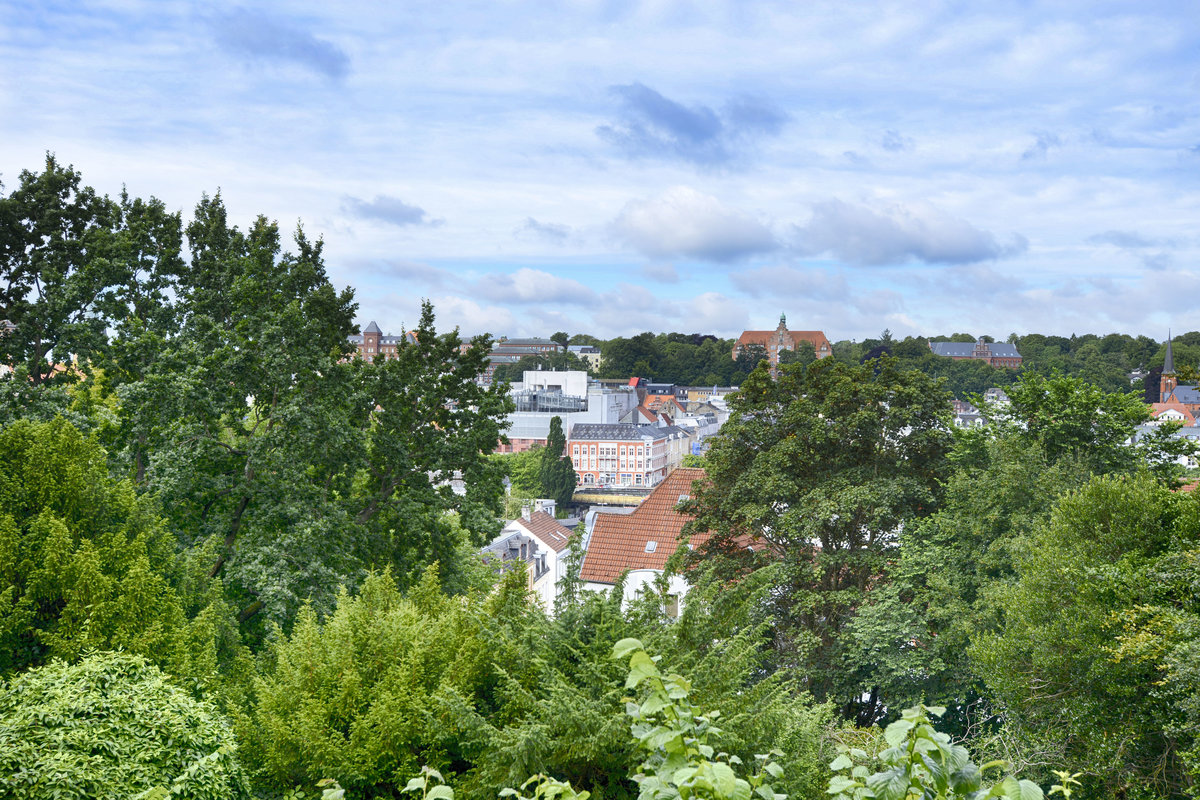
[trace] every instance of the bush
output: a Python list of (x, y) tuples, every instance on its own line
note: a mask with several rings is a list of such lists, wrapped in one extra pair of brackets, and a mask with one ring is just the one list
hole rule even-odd
[(58, 660), (0, 684), (0, 795), (20, 800), (27, 798), (220, 798), (247, 798), (248, 780), (236, 757), (236, 745), (230, 724), (209, 703), (194, 699), (143, 658), (118, 653), (98, 653), (72, 666)]

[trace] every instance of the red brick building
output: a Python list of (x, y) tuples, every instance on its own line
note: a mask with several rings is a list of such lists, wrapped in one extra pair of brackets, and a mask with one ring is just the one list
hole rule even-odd
[(778, 366), (780, 353), (786, 350), (795, 350), (801, 341), (812, 343), (817, 358), (823, 358), (832, 355), (832, 345), (822, 331), (788, 331), (786, 324), (786, 315), (781, 314), (779, 325), (774, 331), (744, 331), (732, 349), (732, 358), (736, 360), (747, 347), (758, 344), (764, 348), (772, 370)]
[(362, 334), (348, 336), (349, 341), (356, 347), (357, 355), (369, 361), (374, 361), (378, 355), (388, 359), (397, 359), (397, 349), (404, 340), (411, 344), (417, 342), (414, 332), (407, 332), (399, 336), (385, 335), (378, 326), (375, 321), (371, 321)]

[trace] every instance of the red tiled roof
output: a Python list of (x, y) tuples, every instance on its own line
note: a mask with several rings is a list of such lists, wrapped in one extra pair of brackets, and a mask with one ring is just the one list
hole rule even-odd
[[(678, 468), (659, 484), (633, 512), (627, 515), (598, 514), (581, 568), (580, 577), (589, 582), (613, 584), (624, 571), (635, 569), (664, 569), (667, 559), (677, 550), (680, 531), (691, 518), (674, 510), (682, 495), (692, 495), (692, 482), (705, 478), (705, 470), (696, 468)], [(698, 547), (709, 538), (707, 534), (692, 535), (690, 542)], [(646, 552), (647, 543), (655, 542), (654, 552)]]
[(1194, 425), (1196, 421), (1194, 416), (1187, 408), (1184, 404), (1177, 400), (1155, 403), (1151, 404), (1151, 413), (1154, 418), (1167, 411), (1172, 410), (1180, 412), (1188, 424)]
[[(771, 337), (776, 334), (777, 330), (757, 331), (748, 330), (743, 332), (737, 341), (737, 345), (759, 344), (765, 346)], [(822, 331), (786, 331), (795, 343), (803, 339), (813, 344), (818, 350), (823, 342), (828, 342), (827, 338)]]
[(513, 521), (557, 553), (566, 549), (572, 532), (559, 523), (555, 518), (541, 511), (531, 512), (530, 518), (527, 520), (522, 517)]

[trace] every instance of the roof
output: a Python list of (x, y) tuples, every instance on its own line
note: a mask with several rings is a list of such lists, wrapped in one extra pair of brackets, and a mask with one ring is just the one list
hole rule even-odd
[[(760, 344), (765, 346), (771, 337), (777, 334), (777, 330), (753, 331), (743, 331), (737, 342), (738, 345)], [(828, 342), (827, 338), (823, 332), (818, 330), (808, 331), (785, 331), (786, 335), (790, 336), (794, 342), (801, 340), (809, 341), (816, 347), (822, 342)]]
[(1168, 401), (1151, 404), (1151, 415), (1156, 418), (1168, 411), (1175, 411), (1180, 413), (1188, 425), (1194, 425), (1196, 421), (1194, 416), (1183, 403), (1176, 401)]
[(568, 438), (576, 441), (585, 440), (589, 441), (610, 440), (618, 441), (622, 440), (639, 441), (646, 437), (658, 440), (667, 437), (656, 425), (640, 425), (629, 423), (578, 423), (571, 426)]
[(553, 517), (541, 511), (533, 511), (527, 521), (522, 517), (512, 521), (557, 553), (567, 549), (572, 532), (561, 524)]
[(1163, 401), (1168, 402), (1172, 399), (1180, 403), (1189, 404), (1200, 404), (1200, 389), (1196, 385), (1188, 384), (1179, 384), (1170, 391)]
[(383, 333), (374, 320), (372, 320), (367, 327), (363, 332), (365, 334), (370, 333), (379, 334)]
[[(961, 342), (931, 342), (930, 347), (933, 353), (940, 356), (953, 357), (974, 357), (974, 353), (977, 343), (973, 342), (965, 343)], [(1013, 344), (1002, 342), (986, 343), (991, 356), (1005, 358), (1022, 358)]]
[[(580, 577), (587, 582), (613, 584), (626, 570), (647, 569), (664, 570), (668, 558), (677, 550), (680, 532), (691, 517), (680, 513), (675, 510), (682, 497), (691, 495), (693, 481), (705, 479), (705, 470), (696, 468), (677, 468), (647, 496), (643, 502), (628, 515), (607, 514), (597, 515), (580, 571)], [(697, 547), (709, 539), (706, 533), (691, 536), (691, 543)]]

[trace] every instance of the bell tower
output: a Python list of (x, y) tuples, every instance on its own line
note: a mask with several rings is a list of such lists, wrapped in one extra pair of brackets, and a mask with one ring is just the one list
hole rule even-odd
[(1169, 331), (1166, 349), (1164, 364), (1160, 380), (1160, 402), (1165, 402), (1178, 384), (1173, 357), (1171, 336)]

